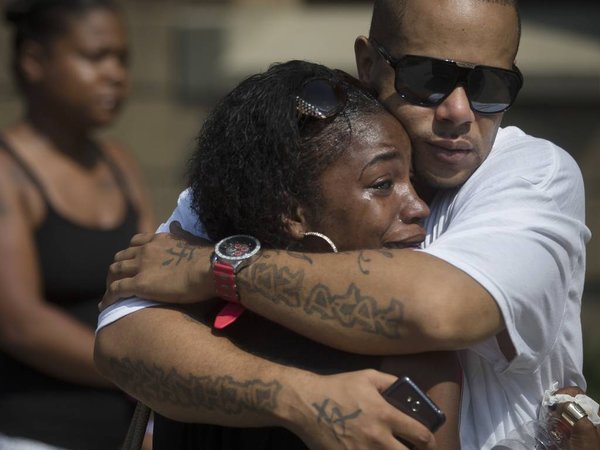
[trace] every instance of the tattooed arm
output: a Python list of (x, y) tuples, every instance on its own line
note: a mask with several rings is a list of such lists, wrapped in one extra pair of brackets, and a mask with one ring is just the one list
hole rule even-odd
[(271, 362), (243, 351), (226, 338), (212, 334), (209, 326), (201, 321), (192, 320), (188, 314), (172, 309), (155, 307), (141, 310), (102, 329), (97, 335), (95, 358), (100, 371), (127, 392), (139, 399), (161, 414), (179, 421), (242, 427), (283, 426), (298, 435), (310, 448), (315, 450), (339, 448), (353, 449), (370, 448), (405, 449), (393, 436), (400, 436), (413, 442), (421, 449), (436, 449), (434, 437), (422, 425), (397, 411), (378, 394), (395, 380), (394, 376), (371, 370), (366, 370), (337, 375), (323, 376)]
[[(267, 250), (260, 259), (239, 273), (237, 278), (242, 304), (260, 315), (319, 342), (350, 352), (373, 354), (403, 354), (437, 350), (460, 349), (498, 333), (504, 327), (500, 312), (489, 293), (471, 277), (443, 261), (425, 253), (411, 250), (368, 250), (338, 254), (304, 254)], [(189, 303), (212, 298), (215, 294), (209, 264), (212, 247), (196, 247), (170, 234), (161, 234), (154, 236), (137, 236), (130, 248), (118, 254), (110, 272), (111, 279), (105, 299), (105, 304), (130, 295), (176, 303)], [(185, 254), (185, 258), (177, 257), (178, 265), (170, 263), (177, 254)]]
[(310, 255), (304, 261), (286, 252), (266, 252), (263, 257), (237, 275), (242, 303), (248, 308), (299, 333), (326, 344), (347, 351), (375, 354), (401, 354), (460, 349), (498, 333), (503, 325), (499, 309), (489, 293), (470, 277), (442, 260), (421, 252), (410, 250), (365, 250), (340, 254), (326, 254)]

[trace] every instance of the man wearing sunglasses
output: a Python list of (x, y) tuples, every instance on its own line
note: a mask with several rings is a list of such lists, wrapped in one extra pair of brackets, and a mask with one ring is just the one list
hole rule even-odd
[[(461, 438), (464, 450), (489, 449), (517, 425), (535, 417), (544, 392), (555, 381), (564, 386), (586, 386), (582, 373), (582, 342), (579, 316), (585, 266), (585, 245), (591, 235), (584, 222), (583, 184), (577, 165), (562, 149), (513, 127), (499, 129), (503, 114), (513, 103), (524, 81), (515, 63), (520, 36), (520, 22), (515, 1), (467, 0), (376, 0), (369, 37), (359, 37), (354, 44), (359, 77), (376, 91), (379, 98), (407, 129), (413, 144), (413, 162), (420, 193), (430, 202), (432, 215), (426, 222), (428, 234), (424, 251), (403, 250), (351, 252), (334, 255), (311, 255), (312, 265), (282, 253), (267, 252), (265, 261), (281, 282), (268, 285), (250, 266), (235, 275), (241, 301), (246, 308), (320, 342), (347, 351), (370, 354), (402, 354), (442, 350), (461, 350), (464, 378)], [(194, 275), (161, 278), (161, 288), (149, 291), (131, 281), (114, 286), (108, 298), (134, 294), (164, 300), (191, 301), (214, 297), (208, 250), (198, 249)], [(299, 306), (285, 301), (288, 278), (302, 279)], [(371, 423), (386, 426), (384, 419), (370, 416)], [(326, 312), (346, 310), (345, 317)], [(353, 285), (353, 296), (344, 296)], [(337, 308), (310, 307), (318, 304)]]

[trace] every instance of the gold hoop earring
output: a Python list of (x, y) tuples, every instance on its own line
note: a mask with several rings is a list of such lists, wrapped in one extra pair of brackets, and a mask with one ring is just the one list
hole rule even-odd
[(337, 253), (338, 251), (336, 246), (331, 239), (327, 236), (321, 233), (317, 232), (305, 232), (303, 237), (310, 236), (314, 236), (319, 238), (323, 240), (327, 243), (334, 253)]

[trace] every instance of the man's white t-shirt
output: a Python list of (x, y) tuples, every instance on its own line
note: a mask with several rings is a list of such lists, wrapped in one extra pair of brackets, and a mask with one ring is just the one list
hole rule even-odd
[(556, 381), (562, 386), (576, 385), (586, 389), (582, 372), (582, 343), (580, 313), (585, 267), (585, 246), (591, 234), (585, 225), (583, 181), (578, 166), (566, 152), (546, 140), (530, 137), (514, 126), (499, 130), (493, 150), (483, 164), (459, 190), (439, 192), (432, 204), (430, 217), (426, 220), (427, 236), (423, 251), (446, 261), (467, 273), (489, 291), (501, 310), (516, 356), (508, 362), (494, 337), (461, 352), (465, 380), (461, 419), (461, 440), (465, 450), (486, 450), (518, 425), (535, 417), (544, 391)]
[[(547, 141), (531, 137), (514, 127), (500, 129), (491, 153), (482, 165), (460, 189), (439, 192), (431, 206), (431, 216), (426, 220), (427, 236), (423, 251), (446, 261), (469, 274), (489, 291), (501, 310), (516, 356), (508, 362), (494, 337), (461, 352), (464, 374), (461, 420), (461, 442), (463, 450), (487, 450), (519, 424), (535, 418), (544, 392), (556, 381), (562, 386), (576, 385), (586, 388), (582, 372), (582, 345), (580, 311), (585, 269), (585, 245), (591, 235), (584, 221), (584, 194), (582, 178), (578, 166), (566, 152)], [(180, 195), (177, 207), (170, 219), (158, 231), (167, 231), (170, 221), (178, 220), (184, 229), (198, 235), (206, 236), (190, 206), (189, 191)], [(157, 303), (132, 298), (101, 313), (98, 329), (127, 314)]]

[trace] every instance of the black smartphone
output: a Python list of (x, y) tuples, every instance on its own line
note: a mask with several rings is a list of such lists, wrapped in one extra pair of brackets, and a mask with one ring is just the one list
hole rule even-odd
[(434, 432), (439, 429), (446, 419), (444, 412), (407, 376), (399, 379), (383, 392), (383, 396), (388, 402), (401, 411), (422, 423), (431, 431)]

